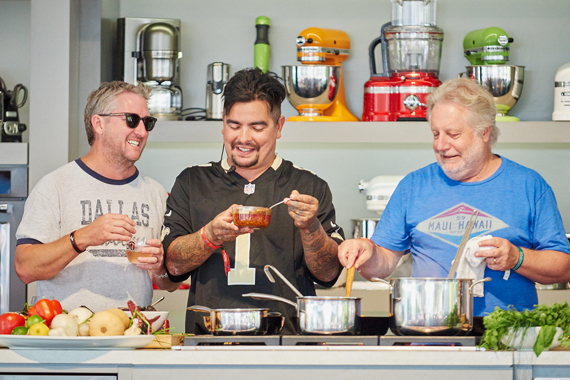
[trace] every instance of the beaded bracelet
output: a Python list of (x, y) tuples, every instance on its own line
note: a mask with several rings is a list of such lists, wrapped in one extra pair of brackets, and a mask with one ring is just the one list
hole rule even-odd
[(516, 265), (511, 269), (516, 271), (517, 270), (521, 267), (524, 260), (524, 253), (521, 247), (517, 247), (519, 251), (519, 256), (518, 260), (516, 264)]

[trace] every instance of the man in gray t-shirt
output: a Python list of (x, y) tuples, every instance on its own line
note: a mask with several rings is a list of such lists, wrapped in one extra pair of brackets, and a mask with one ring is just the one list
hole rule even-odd
[[(149, 116), (147, 102), (151, 91), (142, 84), (136, 86), (122, 82), (104, 83), (89, 96), (85, 112), (85, 122), (88, 139), (91, 149), (87, 155), (48, 174), (39, 181), (27, 200), (23, 218), (17, 232), (16, 271), (21, 280), (27, 284), (37, 280), (37, 295), (52, 296), (61, 302), (64, 310), (85, 305), (96, 311), (125, 305), (129, 299), (141, 306), (149, 305), (152, 298), (152, 277), (159, 288), (171, 291), (177, 289), (179, 284), (171, 282), (167, 276), (163, 261), (163, 250), (159, 237), (165, 209), (166, 191), (158, 182), (140, 174), (135, 165), (143, 150), (149, 133), (157, 120)], [(138, 264), (130, 264), (126, 256), (126, 247), (132, 235), (144, 232), (148, 240), (143, 252), (153, 256), (138, 258)]]

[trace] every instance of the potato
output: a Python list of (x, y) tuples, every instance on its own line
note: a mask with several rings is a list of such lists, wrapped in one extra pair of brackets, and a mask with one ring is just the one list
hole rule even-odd
[(130, 323), (130, 319), (128, 315), (123, 311), (117, 308), (114, 308), (106, 310), (118, 316), (122, 321), (124, 325), (124, 329), (126, 330), (128, 328)]
[(94, 314), (89, 323), (89, 336), (111, 336), (124, 335), (124, 324), (120, 317), (113, 313), (108, 311), (102, 311)]

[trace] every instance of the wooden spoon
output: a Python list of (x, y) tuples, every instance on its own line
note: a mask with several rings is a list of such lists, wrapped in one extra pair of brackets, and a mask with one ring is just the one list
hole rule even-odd
[(351, 268), (347, 270), (346, 289), (346, 297), (350, 297), (354, 278), (355, 271), (355, 267), (353, 265)]

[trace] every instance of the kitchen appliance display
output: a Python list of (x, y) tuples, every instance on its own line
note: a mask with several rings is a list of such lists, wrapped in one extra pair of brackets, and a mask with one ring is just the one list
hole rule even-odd
[(115, 56), (114, 79), (134, 84), (141, 81), (152, 88), (152, 95), (148, 105), (151, 116), (167, 120), (177, 120), (181, 119), (182, 103), (182, 92), (180, 87), (179, 60), (182, 56), (180, 49), (180, 19), (123, 18), (119, 18), (117, 22), (117, 50)]
[(466, 76), (475, 81), (488, 89), (494, 97), (494, 101), (497, 108), (497, 121), (521, 121), (516, 117), (508, 115), (509, 110), (513, 108), (522, 93), (524, 78), (524, 66), (506, 65), (510, 57), (510, 44), (515, 40), (502, 29), (494, 26), (469, 32), (465, 37), (463, 43), (465, 56), (472, 66), (466, 66)]
[[(369, 47), (369, 56), (371, 76), (370, 80), (365, 83), (362, 121), (402, 121), (427, 120), (426, 97), (437, 87), (441, 84), (438, 78), (440, 65), (443, 30), (436, 26), (436, 0), (392, 0), (392, 21), (383, 25), (381, 29), (381, 36), (372, 41)], [(383, 72), (379, 74), (376, 70), (375, 47), (381, 43)]]
[(28, 191), (28, 165), (0, 165), (0, 315), (9, 311), (16, 311), (20, 310), (26, 301), (26, 286), (18, 277), (15, 271), (14, 263), (14, 259), (16, 247), (16, 231), (23, 215), (25, 202)]
[(23, 107), (27, 99), (28, 91), (26, 87), (21, 84), (17, 84), (12, 91), (8, 90), (3, 79), (0, 76), (0, 127), (1, 133), (0, 138), (0, 142), (22, 142), (22, 134), (27, 128), (25, 124), (20, 123), (18, 109)]
[(230, 65), (222, 62), (214, 62), (209, 64), (207, 70), (206, 104), (206, 120), (222, 120), (223, 114), (223, 103), (222, 99), (223, 91), (230, 77)]
[(311, 27), (301, 32), (297, 39), (297, 60), (304, 65), (296, 66), (282, 66), (284, 80), (288, 99), (297, 110), (300, 115), (291, 117), (288, 121), (358, 121), (358, 118), (351, 113), (346, 102), (343, 79), (342, 62), (348, 58), (350, 40), (347, 34), (340, 30)]
[(570, 63), (566, 63), (559, 68), (555, 76), (554, 101), (554, 111), (552, 115), (552, 121), (566, 121), (570, 120)]

